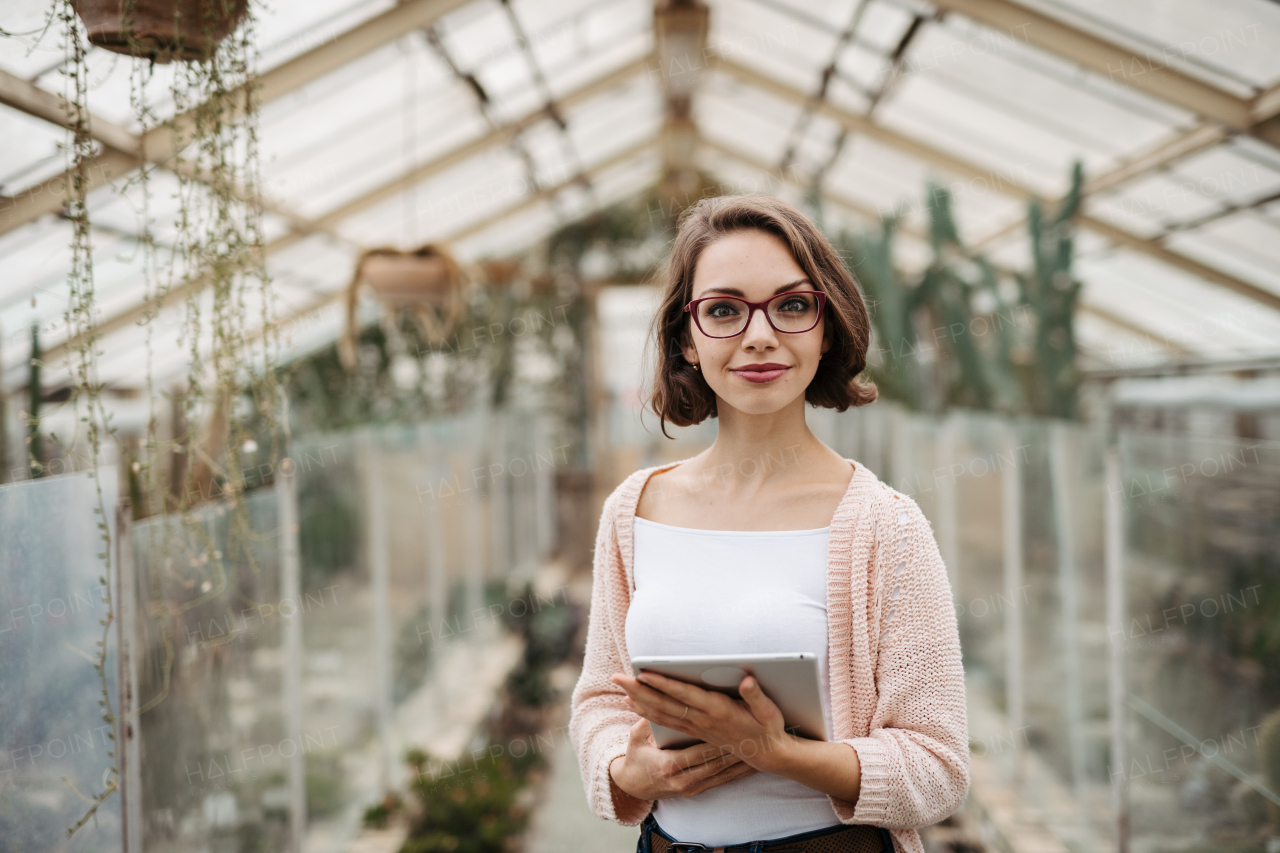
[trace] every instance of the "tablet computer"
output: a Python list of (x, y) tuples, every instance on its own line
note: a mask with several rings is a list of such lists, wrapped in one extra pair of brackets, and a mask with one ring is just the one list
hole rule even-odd
[[(829, 739), (825, 721), (825, 697), (821, 686), (817, 654), (811, 653), (674, 656), (639, 656), (631, 659), (632, 672), (649, 671), (741, 699), (738, 688), (744, 676), (751, 674), (757, 679), (763, 691), (782, 711), (787, 730), (802, 737), (825, 741)], [(654, 724), (652, 728), (658, 747), (677, 748), (695, 744), (698, 740), (683, 733)]]

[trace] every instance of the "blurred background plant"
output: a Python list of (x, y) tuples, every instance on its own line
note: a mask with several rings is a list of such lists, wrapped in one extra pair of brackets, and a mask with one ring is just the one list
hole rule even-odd
[(1074, 244), (1072, 221), (1079, 206), (1083, 170), (1078, 162), (1072, 170), (1070, 192), (1056, 210), (1047, 213), (1036, 199), (1030, 202), (1028, 215), (1032, 265), (1026, 273), (1003, 270), (961, 242), (949, 190), (931, 183), (926, 190), (931, 261), (919, 275), (907, 276), (895, 262), (894, 243), (904, 217), (898, 214), (883, 217), (879, 231), (858, 236), (841, 231), (831, 238), (865, 293), (873, 322), (874, 338), (869, 373), (885, 396), (917, 410), (936, 413), (952, 406), (1071, 419), (1075, 417), (1079, 379), (1073, 317), (1081, 284), (1072, 275)]
[(447, 760), (415, 747), (404, 756), (412, 774), (405, 796), (393, 792), (364, 812), (364, 825), (381, 829), (396, 819), (409, 823), (409, 836), (399, 853), (499, 853), (511, 850), (525, 830), (534, 800), (535, 789), (546, 773), (545, 747), (556, 745), (557, 733), (546, 734), (554, 701), (562, 697), (551, 673), (572, 655), (583, 623), (582, 609), (560, 592), (539, 592), (529, 583), (516, 595), (502, 587), (490, 587), (487, 597), (490, 603), (520, 601), (527, 603), (518, 616), (509, 605), (504, 608), (503, 625), (523, 639), (524, 651), (519, 664), (511, 672), (475, 746), (460, 758)]

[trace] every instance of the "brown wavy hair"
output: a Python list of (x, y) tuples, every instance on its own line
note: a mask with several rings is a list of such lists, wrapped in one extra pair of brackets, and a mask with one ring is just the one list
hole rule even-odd
[(834, 248), (809, 219), (789, 203), (763, 195), (736, 195), (703, 199), (683, 212), (669, 258), (659, 274), (665, 293), (649, 334), (658, 344), (654, 382), (648, 403), (660, 419), (664, 436), (667, 420), (677, 426), (690, 426), (717, 415), (715, 394), (702, 376), (685, 358), (682, 349), (690, 343), (690, 316), (682, 309), (692, 298), (692, 285), (697, 263), (703, 250), (718, 239), (738, 231), (757, 230), (776, 236), (785, 244), (814, 287), (827, 294), (824, 335), (832, 341), (804, 395), (809, 404), (843, 411), (875, 401), (878, 392), (874, 384), (863, 377), (870, 337), (870, 320), (859, 288)]

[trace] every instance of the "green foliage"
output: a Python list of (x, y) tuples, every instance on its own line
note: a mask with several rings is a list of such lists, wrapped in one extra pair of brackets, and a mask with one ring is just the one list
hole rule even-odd
[[(867, 295), (879, 355), (868, 370), (884, 394), (919, 410), (935, 410), (949, 406), (1074, 418), (1079, 381), (1073, 320), (1080, 285), (1071, 275), (1073, 253), (1072, 220), (1079, 206), (1082, 171), (1078, 162), (1073, 169), (1071, 190), (1061, 206), (1049, 216), (1035, 200), (1029, 205), (1028, 222), (1033, 261), (1031, 272), (1014, 274), (1015, 292), (1007, 294), (991, 261), (961, 245), (948, 190), (931, 184), (926, 192), (932, 260), (921, 274), (908, 281), (894, 265), (893, 246), (900, 217), (884, 217), (879, 233), (868, 233), (859, 238), (843, 233), (832, 238)], [(920, 354), (931, 347), (938, 351), (930, 372)], [(929, 340), (918, 340), (917, 328), (929, 329)]]
[(1016, 276), (1024, 303), (1031, 306), (1037, 319), (1035, 330), (1036, 379), (1031, 388), (1033, 410), (1038, 413), (1063, 418), (1074, 418), (1079, 376), (1076, 366), (1076, 349), (1073, 318), (1081, 284), (1073, 279), (1071, 273), (1074, 244), (1071, 222), (1079, 207), (1083, 177), (1081, 163), (1074, 164), (1070, 192), (1055, 214), (1047, 219), (1036, 200), (1030, 204), (1029, 223), (1033, 257), (1033, 268), (1030, 274)]
[(548, 679), (549, 670), (571, 654), (574, 639), (582, 621), (581, 609), (564, 601), (562, 592), (546, 597), (536, 595), (531, 584), (525, 587), (520, 599), (530, 605), (520, 617), (510, 616), (511, 608), (507, 608), (507, 625), (525, 639), (525, 651), (521, 663), (509, 678), (507, 687), (516, 703), (521, 706), (535, 708), (543, 706), (555, 698), (555, 692)]
[(300, 520), (299, 541), (303, 571), (302, 588), (308, 590), (323, 589), (328, 583), (330, 578), (354, 564), (356, 547), (359, 540), (359, 510), (349, 489), (329, 476), (315, 476), (309, 479), (307, 488), (298, 492), (298, 508)]
[(363, 814), (363, 823), (367, 826), (379, 829), (385, 828), (393, 815), (399, 811), (403, 805), (401, 798), (393, 793), (388, 793), (381, 802), (367, 808)]
[(419, 807), (409, 838), (399, 853), (500, 853), (508, 849), (508, 840), (522, 833), (528, 821), (529, 810), (518, 795), (528, 780), (529, 772), (543, 760), (540, 754), (530, 751), (515, 759), (504, 751), (469, 766), (464, 761), (455, 766), (436, 763), (422, 750), (414, 750), (406, 757), (415, 772), (411, 789)]
[(307, 756), (306, 765), (305, 791), (307, 815), (311, 818), (322, 818), (338, 813), (346, 802), (344, 794), (344, 775), (339, 754), (314, 752)]
[(924, 406), (919, 364), (914, 357), (917, 345), (912, 316), (919, 306), (918, 290), (907, 286), (902, 280), (893, 262), (892, 247), (898, 218), (890, 215), (882, 220), (880, 234), (867, 234), (859, 243), (843, 232), (832, 240), (865, 290), (869, 302), (868, 307), (880, 349), (882, 363), (869, 369), (873, 379), (884, 394), (919, 408)]
[[(564, 348), (555, 334), (559, 327), (570, 325), (582, 312), (575, 297), (558, 295), (543, 281), (524, 280), (521, 288), (495, 286), (478, 289), (453, 335), (439, 345), (429, 344), (406, 312), (389, 322), (370, 324), (357, 334), (358, 365), (349, 372), (340, 361), (336, 342), (282, 367), (280, 382), (287, 388), (295, 432), (323, 432), (344, 430), (366, 423), (408, 423), (464, 411), (484, 399), (490, 406), (502, 407), (513, 393), (520, 351), (535, 350), (558, 364), (557, 378), (573, 374), (570, 363), (577, 358), (577, 347)], [(397, 370), (408, 368), (408, 381), (397, 379)]]

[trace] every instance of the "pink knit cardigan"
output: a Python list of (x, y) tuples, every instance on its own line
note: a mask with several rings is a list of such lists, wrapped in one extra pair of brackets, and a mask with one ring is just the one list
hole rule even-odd
[[(856, 805), (831, 797), (834, 814), (841, 822), (890, 828), (898, 851), (924, 853), (917, 829), (944, 819), (961, 805), (967, 793), (969, 761), (964, 681), (956, 621), (947, 574), (929, 523), (914, 501), (889, 487), (861, 465), (849, 460), (856, 470), (830, 522), (827, 575), (828, 663), (835, 739), (856, 749), (861, 765), (861, 791)], [(641, 823), (654, 805), (618, 790), (609, 774), (610, 761), (626, 752), (630, 728), (639, 718), (623, 704), (624, 692), (609, 680), (614, 673), (632, 674), (625, 642), (625, 621), (633, 590), (633, 525), (640, 494), (652, 474), (681, 464), (677, 462), (633, 472), (606, 500), (595, 545), (592, 601), (583, 669), (572, 696), (570, 736), (577, 752), (589, 804), (597, 816), (629, 826)]]

